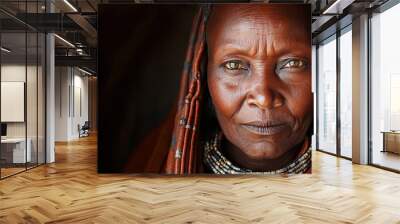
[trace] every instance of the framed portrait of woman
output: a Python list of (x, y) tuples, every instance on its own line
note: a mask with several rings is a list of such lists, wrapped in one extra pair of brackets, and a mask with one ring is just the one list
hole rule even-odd
[(98, 22), (99, 42), (98, 70), (99, 98), (98, 171), (102, 174), (119, 172), (187, 175), (196, 174), (218, 174), (222, 175), (247, 174), (263, 175), (270, 174), (294, 174), (311, 173), (312, 153), (310, 148), (313, 123), (313, 95), (311, 87), (311, 7), (306, 4), (160, 4), (100, 5)]

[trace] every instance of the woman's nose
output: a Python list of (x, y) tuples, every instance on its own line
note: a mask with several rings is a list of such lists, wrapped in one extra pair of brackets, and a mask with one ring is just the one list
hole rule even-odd
[(270, 109), (282, 106), (283, 104), (283, 98), (281, 94), (277, 91), (275, 89), (272, 85), (274, 84), (267, 81), (269, 80), (264, 80), (260, 81), (256, 82), (249, 92), (247, 98), (247, 103), (251, 106), (256, 106), (261, 109)]

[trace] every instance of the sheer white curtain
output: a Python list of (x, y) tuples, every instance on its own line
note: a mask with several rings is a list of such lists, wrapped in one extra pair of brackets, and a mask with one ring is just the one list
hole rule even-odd
[(340, 143), (341, 155), (347, 157), (352, 158), (352, 31), (350, 30), (340, 36), (340, 124), (341, 130), (340, 135)]
[(327, 152), (336, 153), (336, 80), (336, 38), (332, 37), (330, 41), (320, 45), (318, 49), (318, 101), (317, 105), (318, 109), (318, 128), (319, 132), (318, 137), (318, 145), (319, 149)]

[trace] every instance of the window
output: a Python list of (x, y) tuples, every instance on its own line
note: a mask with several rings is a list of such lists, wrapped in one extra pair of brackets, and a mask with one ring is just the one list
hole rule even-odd
[(398, 60), (398, 55), (400, 51), (400, 32), (397, 27), (400, 20), (400, 4), (399, 4), (379, 14), (374, 14), (371, 20), (371, 77), (370, 118), (371, 122), (370, 129), (372, 145), (371, 158), (373, 164), (393, 169), (400, 170), (400, 102), (400, 68)]
[(351, 26), (349, 26), (343, 30), (341, 35), (339, 44), (340, 46), (340, 86), (340, 155), (345, 157), (352, 158), (352, 33)]
[[(45, 60), (46, 56), (45, 47), (46, 42), (44, 33), (21, 22), (16, 22), (12, 16), (0, 12), (0, 17), (10, 22), (0, 24), (0, 45), (1, 49), (0, 66), (0, 77), (1, 103), (0, 108), (1, 114), (2, 138), (0, 146), (0, 178), (4, 178), (37, 166), (41, 164), (45, 163)], [(44, 1), (22, 1), (17, 3), (21, 10), (21, 13), (38, 13), (42, 12), (40, 6), (44, 5)], [(0, 6), (6, 6), (13, 2), (5, 2), (1, 1)]]
[(336, 94), (336, 79), (337, 75), (336, 68), (336, 36), (333, 36), (319, 46), (318, 51), (318, 57), (317, 61), (318, 65), (318, 73), (317, 77), (318, 81), (318, 94), (317, 98), (318, 116), (318, 149), (324, 151), (332, 153), (336, 153)]

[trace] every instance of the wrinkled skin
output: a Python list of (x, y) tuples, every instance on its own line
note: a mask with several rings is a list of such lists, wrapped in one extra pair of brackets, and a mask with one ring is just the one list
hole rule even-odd
[(258, 171), (277, 169), (282, 167), (293, 160), (298, 153), (312, 122), (312, 114), (313, 102), (311, 88), (311, 43), (306, 14), (302, 9), (277, 7), (265, 5), (219, 5), (214, 7), (207, 26), (208, 65), (207, 70), (207, 77), (209, 90), (219, 124), (226, 139), (222, 148), (227, 157), (242, 167)]

